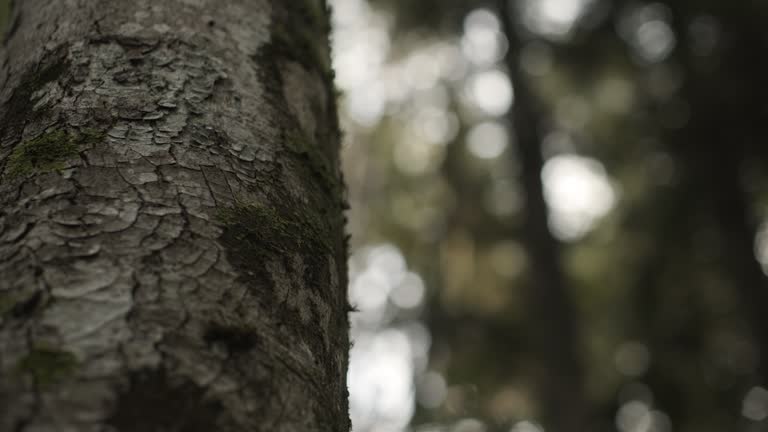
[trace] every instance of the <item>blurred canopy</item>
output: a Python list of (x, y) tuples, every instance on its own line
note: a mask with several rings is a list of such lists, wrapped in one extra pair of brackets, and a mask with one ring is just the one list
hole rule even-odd
[[(418, 431), (662, 431), (768, 431), (768, 320), (762, 317), (768, 306), (768, 245), (766, 159), (768, 4), (759, 1), (681, 0), (655, 1), (585, 0), (419, 0), (336, 0), (335, 56), (347, 139), (347, 174), (352, 202), (353, 257), (351, 297), (361, 311), (353, 315), (353, 368), (350, 379), (354, 423), (358, 431), (402, 430), (406, 424)], [(421, 301), (402, 302), (413, 291), (426, 292)], [(392, 385), (404, 373), (414, 380)]]

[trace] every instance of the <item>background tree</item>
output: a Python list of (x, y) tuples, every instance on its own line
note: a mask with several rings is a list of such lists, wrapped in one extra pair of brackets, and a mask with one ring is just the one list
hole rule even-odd
[[(768, 10), (752, 1), (734, 6), (713, 1), (523, 0), (508, 2), (514, 31), (506, 30), (496, 1), (421, 1), (375, 0), (372, 23), (384, 22), (369, 47), (386, 61), (370, 60), (379, 71), (356, 81), (345, 70), (346, 52), (338, 52), (340, 86), (347, 91), (341, 108), (351, 141), (347, 151), (358, 269), (353, 268), (351, 289), (363, 317), (354, 317), (357, 340), (381, 343), (393, 330), (406, 336), (411, 351), (415, 414), (400, 410), (417, 430), (508, 431), (569, 430), (551, 420), (561, 403), (585, 404), (588, 431), (749, 431), (766, 429), (768, 396), (763, 377), (765, 278), (768, 246), (765, 225), (764, 91), (764, 41), (759, 24)], [(390, 281), (383, 302), (367, 301), (362, 282), (374, 280), (383, 241), (396, 246), (412, 270), (423, 276), (427, 296), (415, 307), (400, 298), (419, 284)], [(571, 300), (534, 309), (525, 294), (540, 286), (542, 260), (535, 250), (551, 243), (561, 243), (562, 284)], [(551, 400), (535, 371), (578, 376), (578, 360), (583, 362), (583, 396)], [(353, 417), (364, 431), (391, 424), (383, 395), (378, 419), (354, 413), (366, 394), (351, 381)], [(562, 305), (573, 310), (572, 329), (553, 337), (551, 328), (566, 328)], [(573, 380), (553, 379), (555, 393), (571, 394)], [(559, 351), (557, 367), (542, 355), (544, 345)], [(571, 331), (582, 338), (571, 350), (565, 344)], [(532, 213), (543, 228), (533, 242)], [(530, 199), (543, 188), (544, 210)], [(430, 338), (412, 329), (423, 322)], [(428, 364), (417, 353), (429, 346)], [(519, 112), (534, 111), (521, 122)]]
[(529, 316), (525, 319), (535, 323), (528, 329), (534, 354), (541, 362), (538, 385), (543, 408), (542, 417), (546, 428), (559, 431), (581, 431), (586, 425), (584, 379), (582, 367), (580, 327), (571, 298), (572, 292), (561, 262), (561, 246), (549, 228), (549, 211), (546, 200), (542, 176), (544, 161), (542, 150), (543, 138), (539, 130), (541, 116), (538, 102), (526, 83), (525, 71), (521, 63), (522, 49), (518, 26), (510, 9), (510, 3), (506, 0), (499, 0), (496, 7), (508, 45), (505, 61), (509, 75), (515, 85), (515, 100), (510, 112), (510, 123), (514, 128), (520, 166), (520, 178), (525, 198), (524, 233), (522, 238), (529, 256), (532, 276), (532, 286), (528, 288), (526, 305)]
[(349, 430), (346, 394), (347, 338), (346, 255), (337, 122), (328, 44), (329, 18), (323, 1), (74, 1), (33, 0), (14, 3), (2, 52), (0, 87), (0, 431), (134, 431)]

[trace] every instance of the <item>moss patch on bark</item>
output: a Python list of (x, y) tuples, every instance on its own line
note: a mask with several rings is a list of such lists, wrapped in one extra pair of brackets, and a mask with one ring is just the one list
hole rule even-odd
[(67, 159), (77, 156), (82, 145), (95, 143), (103, 139), (104, 134), (94, 129), (87, 129), (75, 134), (69, 134), (61, 130), (46, 133), (33, 139), (24, 142), (17, 146), (8, 158), (6, 172), (11, 177), (19, 177), (35, 173), (48, 172), (64, 168)]
[(78, 363), (76, 357), (70, 352), (47, 348), (39, 348), (32, 351), (20, 360), (17, 366), (20, 372), (32, 375), (37, 385), (44, 388), (55, 384), (70, 375), (75, 369)]
[[(303, 332), (313, 351), (321, 356), (327, 354), (322, 331), (315, 325), (304, 322), (296, 311), (289, 310), (283, 299), (270, 293), (278, 293), (275, 277), (270, 271), (270, 264), (277, 265), (289, 272), (296, 272), (294, 257), (300, 257), (302, 265), (301, 274), (295, 275), (306, 290), (320, 290), (321, 297), (330, 294), (327, 290), (331, 283), (331, 270), (328, 256), (335, 256), (334, 247), (333, 220), (323, 219), (323, 214), (302, 210), (303, 206), (297, 203), (288, 204), (284, 203), (272, 207), (239, 203), (233, 207), (220, 210), (218, 217), (225, 229), (219, 240), (225, 248), (228, 260), (238, 271), (241, 281), (252, 289), (265, 293), (260, 297), (269, 303), (267, 307), (280, 316), (283, 322), (291, 323)], [(318, 311), (311, 307), (316, 322), (321, 319)], [(293, 294), (302, 287), (289, 287)], [(325, 298), (329, 303), (333, 303), (332, 298)]]
[(219, 221), (225, 225), (227, 229), (223, 237), (224, 244), (233, 249), (237, 249), (244, 255), (269, 253), (281, 256), (296, 252), (326, 254), (331, 253), (330, 234), (320, 221), (311, 221), (308, 216), (301, 218), (286, 207), (279, 212), (276, 208), (239, 203), (233, 207), (221, 209), (218, 214)]

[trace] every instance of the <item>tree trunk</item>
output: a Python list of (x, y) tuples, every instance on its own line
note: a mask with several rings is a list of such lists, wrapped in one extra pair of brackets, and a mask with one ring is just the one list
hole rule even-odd
[(343, 187), (338, 163), (339, 137), (329, 61), (327, 9), (323, 0), (131, 0), (27, 0), (16, 2), (0, 65), (0, 371), (0, 431), (202, 431), (349, 431), (345, 381), (348, 349)]
[(585, 430), (587, 419), (584, 385), (584, 372), (579, 350), (581, 343), (579, 321), (573, 303), (567, 278), (561, 263), (560, 244), (548, 228), (549, 213), (544, 196), (541, 174), (545, 162), (541, 150), (542, 136), (537, 128), (539, 121), (535, 98), (527, 86), (524, 74), (518, 62), (523, 42), (519, 39), (509, 0), (498, 0), (497, 5), (509, 44), (506, 61), (515, 90), (515, 102), (509, 114), (510, 122), (514, 128), (521, 169), (521, 178), (526, 200), (524, 229), (526, 234), (524, 240), (530, 258), (532, 286), (527, 292), (525, 301), (532, 349), (540, 362), (540, 369), (536, 379), (545, 429), (557, 432), (580, 432)]
[[(682, 37), (677, 50), (677, 57), (686, 75), (681, 95), (691, 108), (690, 119), (683, 128), (671, 135), (671, 152), (693, 184), (692, 189), (699, 192), (700, 212), (711, 215), (719, 232), (720, 263), (730, 285), (740, 299), (743, 318), (751, 333), (757, 356), (755, 377), (760, 385), (768, 386), (768, 322), (765, 318), (765, 311), (768, 306), (768, 281), (755, 254), (754, 243), (758, 228), (756, 213), (744, 184), (743, 170), (752, 157), (757, 158), (762, 151), (765, 134), (765, 110), (763, 102), (768, 91), (763, 83), (768, 64), (753, 53), (766, 51), (766, 43), (762, 38), (763, 24), (760, 14), (752, 7), (732, 7), (717, 16), (724, 34), (729, 36), (723, 39), (723, 58), (710, 70), (702, 68), (687, 41)], [(687, 10), (677, 3), (667, 1), (673, 16), (672, 25), (675, 32), (682, 32), (695, 16), (695, 9)]]

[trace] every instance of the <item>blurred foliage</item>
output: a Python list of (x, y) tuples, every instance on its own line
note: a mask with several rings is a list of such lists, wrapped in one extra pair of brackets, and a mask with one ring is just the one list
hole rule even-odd
[(420, 29), (430, 31), (456, 31), (461, 25), (466, 14), (475, 9), (489, 4), (489, 0), (425, 0), (416, 2), (407, 0), (371, 0), (371, 4), (393, 15), (399, 30), (409, 30)]
[[(346, 88), (345, 121), (350, 136), (347, 151), (355, 242), (360, 245), (393, 242), (403, 251), (409, 264), (427, 280), (428, 298), (419, 311), (432, 336), (429, 370), (441, 373), (448, 384), (444, 400), (436, 406), (421, 403), (412, 422), (417, 430), (523, 430), (526, 419), (556, 426), (540, 387), (553, 384), (567, 394), (570, 379), (543, 381), (541, 375), (558, 375), (551, 346), (568, 341), (536, 341), (553, 322), (565, 320), (554, 308), (533, 314), (528, 294), (546, 284), (535, 267), (559, 268), (565, 273), (566, 301), (576, 316), (560, 326), (578, 326), (577, 361), (583, 364), (583, 393), (586, 427), (549, 426), (552, 431), (768, 431), (768, 322), (761, 312), (768, 308), (768, 286), (761, 266), (768, 264), (768, 239), (761, 225), (766, 216), (766, 107), (768, 63), (762, 56), (768, 45), (763, 28), (768, 8), (764, 2), (681, 1), (549, 0), (512, 2), (512, 31), (500, 46), (513, 57), (485, 63), (470, 35), (478, 9), (500, 17), (495, 1), (430, 1), (370, 0), (386, 16), (391, 39), (385, 69), (426, 56), (439, 63), (438, 46), (453, 46), (463, 65), (418, 88), (391, 70), (376, 79), (400, 81), (407, 96), (390, 97), (376, 121), (356, 119), (357, 87)], [(579, 187), (586, 181), (581, 174), (554, 173), (554, 167), (575, 165), (604, 176), (616, 198), (582, 233), (568, 234), (551, 222), (555, 236), (530, 233), (531, 189), (524, 179), (527, 162), (521, 159), (521, 139), (534, 129), (544, 166), (526, 168), (542, 171), (550, 221), (585, 200), (593, 206), (604, 197)], [(473, 79), (487, 69), (511, 72), (509, 66), (519, 67), (513, 111), (527, 104), (535, 120), (522, 124), (513, 116), (483, 112), (472, 103)], [(505, 151), (488, 159), (473, 152), (473, 130), (488, 121), (505, 125), (512, 136)], [(448, 140), (436, 145), (418, 134), (418, 117), (435, 107), (456, 125)], [(551, 243), (561, 254), (543, 265), (534, 252), (538, 245)], [(408, 167), (423, 152), (433, 152), (420, 170)], [(469, 417), (483, 422), (485, 429), (463, 423)]]

